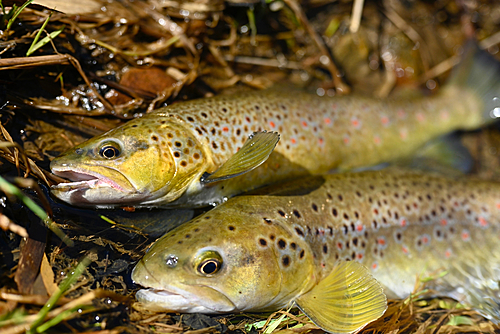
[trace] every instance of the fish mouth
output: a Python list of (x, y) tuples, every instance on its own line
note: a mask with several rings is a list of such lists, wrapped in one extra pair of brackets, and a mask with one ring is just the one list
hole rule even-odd
[(52, 186), (53, 189), (64, 189), (71, 190), (85, 188), (110, 187), (122, 192), (126, 190), (116, 182), (109, 178), (99, 173), (91, 171), (71, 168), (67, 168), (52, 168), (52, 173), (56, 175), (70, 180), (71, 182), (62, 183)]
[[(51, 187), (51, 192), (54, 196), (63, 201), (72, 205), (87, 207), (110, 208), (136, 202), (148, 196), (146, 192), (139, 192), (128, 178), (116, 170), (104, 167), (97, 168), (89, 169), (91, 168), (78, 168), (67, 166), (55, 166), (50, 169), (55, 175), (69, 179), (72, 182), (66, 182), (60, 183)], [(97, 169), (101, 172), (95, 171)]]
[[(136, 298), (139, 302), (145, 305), (149, 309), (157, 311), (166, 312), (198, 313), (211, 314), (215, 314), (228, 313), (236, 311), (236, 306), (223, 294), (210, 287), (197, 285), (195, 287), (202, 291), (191, 293), (185, 290), (180, 289), (170, 286), (170, 290), (150, 288), (137, 291)], [(205, 300), (199, 297), (207, 294), (208, 291), (208, 295), (216, 296), (216, 299), (208, 298)]]

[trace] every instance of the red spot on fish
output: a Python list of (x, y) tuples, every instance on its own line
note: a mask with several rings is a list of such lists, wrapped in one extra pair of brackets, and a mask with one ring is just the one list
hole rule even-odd
[(400, 119), (401, 119), (405, 118), (406, 114), (404, 111), (404, 110), (401, 109), (397, 111), (397, 114)]
[(371, 267), (373, 269), (371, 270), (376, 270), (378, 268), (378, 264), (377, 263), (373, 263)]
[(326, 264), (325, 263), (321, 263), (321, 267), (324, 268), (326, 267)]
[(469, 241), (470, 239), (470, 234), (467, 230), (463, 230), (465, 231), (462, 231), (461, 236), (462, 240), (465, 241)]
[(425, 244), (428, 244), (430, 240), (430, 239), (429, 237), (424, 235), (422, 238), (422, 242)]
[(408, 224), (407, 223), (406, 219), (401, 219), (400, 222), (400, 226), (404, 227)]
[(488, 225), (488, 223), (485, 218), (481, 217), (479, 217), (479, 224), (483, 227), (487, 227)]
[(249, 124), (251, 121), (250, 117), (246, 116), (248, 117), (245, 117), (246, 120)]
[(404, 254), (408, 254), (409, 253), (409, 249), (405, 246), (402, 246), (402, 250)]
[(223, 132), (228, 132), (229, 130), (230, 129), (226, 126), (222, 128)]
[(447, 259), (451, 257), (452, 253), (451, 249), (447, 249), (445, 252), (445, 258), (447, 258)]
[(381, 119), (382, 124), (384, 125), (388, 125), (389, 123), (389, 118), (386, 116), (382, 116)]
[(306, 121), (302, 121), (301, 123), (303, 127), (307, 127), (307, 125), (308, 125)]
[(269, 121), (269, 125), (273, 128), (275, 128), (275, 123), (273, 121)]
[(377, 240), (377, 244), (381, 245), (382, 246), (386, 245), (386, 241), (384, 237), (379, 237)]
[(357, 255), (357, 259), (360, 260), (364, 259), (363, 258), (363, 254), (362, 253), (358, 253)]
[(329, 118), (324, 118), (324, 123), (328, 125), (331, 125), (332, 123), (331, 119)]
[(378, 215), (379, 213), (378, 209), (374, 208), (376, 209), (373, 209), (374, 214)]
[(363, 231), (364, 227), (364, 226), (360, 224), (361, 225), (357, 225), (356, 228), (356, 230), (359, 232)]
[(500, 209), (500, 203), (497, 203), (496, 206), (497, 209)]
[(291, 142), (292, 144), (296, 144), (296, 139), (295, 138), (291, 138)]
[(418, 113), (417, 112), (416, 117), (419, 122), (423, 122), (425, 119), (425, 115), (422, 113)]
[(348, 145), (350, 142), (350, 138), (348, 136), (344, 136), (343, 140), (344, 144)]
[(322, 145), (324, 144), (324, 139), (320, 137), (318, 140), (319, 144)]
[(379, 136), (375, 135), (374, 138), (374, 142), (376, 145), (380, 144), (381, 140)]
[(340, 250), (342, 250), (343, 246), (344, 245), (340, 242), (337, 243), (337, 248)]
[(354, 116), (351, 120), (351, 122), (352, 126), (356, 128), (356, 129), (360, 128), (361, 122), (355, 117)]
[(449, 222), (445, 219), (441, 219), (440, 225), (441, 223), (442, 226), (446, 226), (448, 223)]

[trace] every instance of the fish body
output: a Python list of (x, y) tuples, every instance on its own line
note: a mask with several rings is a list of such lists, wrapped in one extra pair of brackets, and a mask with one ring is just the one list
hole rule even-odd
[[(452, 297), (469, 304), (494, 320), (500, 320), (498, 280), (500, 276), (500, 183), (473, 180), (455, 179), (407, 171), (386, 170), (331, 175), (309, 179), (299, 184), (295, 182), (281, 190), (267, 195), (249, 195), (236, 197), (168, 233), (156, 241), (133, 270), (132, 277), (135, 282), (150, 289), (137, 292), (137, 299), (151, 309), (207, 313), (268, 310), (282, 308), (294, 300), (303, 310), (301, 298), (335, 272), (339, 263), (356, 262), (367, 268), (365, 276), (372, 275), (383, 287), (385, 295), (392, 298), (405, 298), (413, 291), (417, 278), (440, 277), (428, 283), (438, 294)], [(220, 270), (208, 277), (199, 273), (200, 256), (210, 260), (217, 253)], [(314, 320), (317, 314), (328, 314), (329, 306), (316, 300), (318, 309), (304, 312)], [(219, 309), (213, 295), (234, 306)], [(374, 305), (367, 301), (364, 306), (367, 310)], [(322, 286), (319, 296), (329, 290)], [(175, 259), (175, 266), (168, 266), (171, 259)], [(300, 193), (291, 196), (298, 188)]]
[[(500, 89), (498, 64), (473, 47), (450, 83), (434, 96), (417, 98), (380, 100), (356, 95), (333, 97), (321, 97), (301, 91), (272, 90), (213, 97), (178, 103), (153, 112), (81, 144), (52, 161), (51, 168), (54, 173), (74, 181), (53, 186), (52, 192), (55, 196), (74, 205), (104, 207), (122, 206), (151, 207), (181, 206), (192, 207), (219, 203), (232, 196), (268, 184), (312, 174), (321, 174), (335, 169), (344, 170), (373, 165), (409, 156), (430, 139), (457, 129), (474, 129), (491, 119), (497, 93)], [(241, 149), (251, 132), (278, 131), (281, 138), (275, 149), (261, 166), (245, 174), (227, 176), (211, 183), (203, 183), (203, 176), (217, 171)]]

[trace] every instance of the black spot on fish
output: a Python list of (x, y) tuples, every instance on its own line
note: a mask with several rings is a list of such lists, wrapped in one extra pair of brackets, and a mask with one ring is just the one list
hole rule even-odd
[(304, 233), (303, 232), (300, 228), (296, 227), (295, 230), (296, 232), (299, 236), (304, 237)]
[(346, 213), (344, 213), (343, 216), (345, 220), (349, 220), (349, 215)]
[(234, 231), (235, 229), (235, 227), (231, 225), (229, 227), (228, 225), (228, 229), (231, 231)]
[(189, 122), (194, 122), (194, 118), (190, 116), (188, 116), (187, 119)]
[(297, 243), (292, 242), (290, 245), (290, 247), (294, 250), (296, 250), (297, 245), (295, 244)]
[(318, 208), (316, 204), (314, 203), (312, 204), (312, 208), (316, 213), (318, 210)]
[(326, 254), (328, 253), (328, 246), (325, 244), (323, 244), (323, 253)]
[(359, 246), (358, 245), (358, 237), (357, 239), (356, 237), (352, 239), (352, 242), (355, 247)]
[(176, 151), (173, 153), (174, 157), (179, 158), (180, 157), (180, 153), (177, 151)]
[(286, 215), (284, 211), (280, 210), (278, 210), (278, 213), (283, 217), (287, 216)]
[(264, 247), (267, 246), (267, 242), (264, 238), (260, 238), (259, 240), (259, 244)]
[(299, 212), (297, 211), (299, 210), (293, 210), (293, 214), (298, 218), (301, 218), (301, 216)]
[(290, 257), (287, 255), (286, 255), (282, 257), (282, 263), (284, 267), (288, 267), (290, 264)]
[(271, 241), (275, 240), (275, 235), (271, 234), (270, 233), (269, 237)]
[(339, 201), (343, 201), (343, 197), (340, 193), (338, 196)]
[(152, 135), (154, 136), (151, 136), (151, 139), (154, 141), (158, 141), (158, 137), (156, 135)]
[(272, 225), (272, 221), (271, 220), (267, 218), (263, 218), (263, 220), (267, 223), (265, 224)]
[(299, 257), (300, 259), (304, 258), (305, 252), (304, 250), (301, 250), (299, 254)]
[(335, 208), (333, 208), (332, 211), (333, 216), (336, 217), (337, 217), (338, 213), (337, 209)]
[(286, 241), (283, 239), (279, 239), (277, 243), (279, 248), (283, 250), (284, 249), (286, 248)]
[[(139, 126), (136, 124), (132, 125), (131, 127), (135, 128)], [(165, 121), (162, 121), (162, 123), (163, 125)]]

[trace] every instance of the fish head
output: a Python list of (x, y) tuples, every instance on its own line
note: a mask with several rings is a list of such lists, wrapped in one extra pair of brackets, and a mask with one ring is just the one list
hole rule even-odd
[[(52, 193), (58, 198), (73, 205), (105, 208), (130, 205), (132, 206), (170, 196), (169, 201), (178, 198), (189, 184), (199, 171), (199, 163), (188, 164), (191, 158), (185, 156), (189, 149), (183, 137), (182, 128), (179, 124), (162, 119), (158, 120), (150, 115), (133, 120), (121, 126), (89, 140), (71, 149), (53, 160), (50, 166), (53, 173), (66, 178), (73, 182), (59, 184), (52, 187)], [(187, 139), (191, 146), (195, 146), (194, 139)], [(189, 147), (193, 152), (195, 147)], [(201, 152), (196, 155), (201, 158)]]
[(288, 233), (279, 226), (270, 225), (258, 215), (245, 213), (237, 209), (231, 210), (213, 210), (170, 232), (155, 242), (133, 270), (132, 277), (134, 282), (148, 288), (137, 292), (136, 299), (149, 310), (163, 311), (213, 313), (274, 310), (285, 306), (306, 289), (310, 288), (309, 283), (313, 272), (312, 261), (309, 252), (299, 260), (302, 245), (295, 244), (295, 249), (284, 250), (278, 243), (283, 241)]

